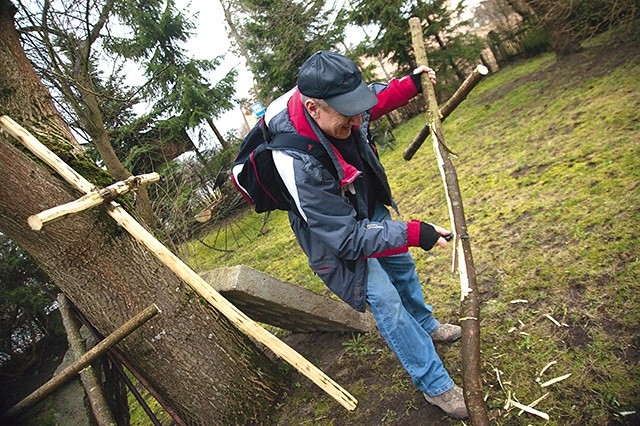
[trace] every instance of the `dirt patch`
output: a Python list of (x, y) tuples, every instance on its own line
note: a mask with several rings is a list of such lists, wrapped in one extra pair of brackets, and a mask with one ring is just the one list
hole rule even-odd
[(541, 174), (549, 168), (552, 164), (541, 164), (537, 165), (526, 166), (520, 167), (510, 173), (510, 176), (516, 179), (532, 173), (538, 175), (536, 174)]
[(584, 303), (584, 297), (586, 290), (586, 286), (581, 282), (570, 280), (568, 286), (568, 304), (573, 307), (576, 311), (580, 311)]
[(565, 344), (565, 348), (568, 350), (575, 349), (573, 350), (587, 348), (593, 341), (593, 340), (582, 325), (588, 323), (588, 319), (584, 318), (583, 320), (578, 322), (570, 321), (566, 322), (568, 326), (563, 333), (561, 341)]
[[(318, 333), (294, 334), (283, 339), (293, 348), (315, 364), (358, 399), (358, 406), (354, 412), (349, 412), (334, 401), (307, 379), (295, 371), (288, 373), (288, 381), (292, 386), (285, 396), (284, 402), (272, 417), (273, 424), (282, 425), (351, 425), (358, 424), (367, 425), (396, 424), (417, 425), (421, 424), (438, 425), (449, 425), (453, 422), (439, 409), (427, 403), (420, 392), (411, 383), (408, 375), (377, 332), (357, 337), (347, 334)], [(364, 339), (360, 351), (357, 339)]]

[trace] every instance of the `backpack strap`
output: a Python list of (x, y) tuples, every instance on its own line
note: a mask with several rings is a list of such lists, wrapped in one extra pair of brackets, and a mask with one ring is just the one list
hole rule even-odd
[(294, 133), (282, 133), (274, 135), (268, 145), (268, 150), (282, 150), (287, 149), (309, 154), (318, 159), (325, 168), (331, 173), (334, 178), (338, 179), (338, 174), (333, 161), (320, 142)]

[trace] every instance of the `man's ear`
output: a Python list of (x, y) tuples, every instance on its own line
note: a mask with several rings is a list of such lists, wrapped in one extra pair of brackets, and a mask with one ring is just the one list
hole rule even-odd
[(304, 106), (307, 111), (312, 118), (317, 118), (320, 109), (318, 105), (315, 101), (311, 99), (307, 99), (304, 103)]

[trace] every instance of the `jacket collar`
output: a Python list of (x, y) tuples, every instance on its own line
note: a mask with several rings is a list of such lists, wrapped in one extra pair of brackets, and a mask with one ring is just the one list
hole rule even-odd
[[(301, 99), (301, 95), (299, 91), (295, 90), (289, 99), (287, 106), (289, 117), (297, 133), (301, 135), (320, 142), (331, 157), (338, 171), (340, 179), (340, 186), (343, 187), (353, 183), (362, 172), (352, 165), (346, 162), (340, 153), (322, 132), (317, 125), (309, 115), (303, 105)], [(355, 126), (352, 131), (354, 138), (358, 136), (359, 130)]]

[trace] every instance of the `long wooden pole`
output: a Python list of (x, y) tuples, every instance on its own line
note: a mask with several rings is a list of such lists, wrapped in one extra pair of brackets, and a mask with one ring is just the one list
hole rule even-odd
[[(108, 204), (108, 214), (120, 225), (148, 249), (162, 262), (226, 317), (238, 328), (269, 348), (277, 355), (292, 365), (302, 374), (312, 381), (349, 411), (356, 409), (357, 401), (353, 396), (314, 365), (297, 352), (252, 320), (222, 296), (187, 265), (183, 262), (161, 243), (131, 216), (117, 202), (111, 201)], [(40, 142), (32, 135), (7, 116), (1, 116), (0, 125), (32, 152), (36, 156), (51, 167), (68, 182), (81, 191), (88, 193), (94, 190), (94, 186)]]
[[(99, 381), (91, 365), (89, 365), (80, 371), (80, 378), (89, 400), (94, 417), (98, 426), (116, 425), (116, 423), (106, 401)], [(87, 351), (79, 331), (80, 325), (73, 313), (70, 302), (64, 294), (60, 293), (57, 299), (64, 326), (67, 333), (68, 341), (76, 359), (78, 359)]]
[(154, 303), (123, 324), (93, 348), (85, 353), (70, 365), (39, 388), (7, 411), (3, 416), (7, 418), (14, 417), (43, 399), (60, 386), (75, 376), (92, 362), (107, 352), (110, 347), (114, 346), (159, 312), (158, 308)]
[[(469, 76), (465, 80), (439, 111), (439, 117), (443, 123), (446, 119), (468, 95), (474, 87), (478, 84), (481, 79), (489, 73), (488, 67), (482, 65), (477, 65)], [(428, 137), (430, 133), (429, 123), (427, 123), (418, 133), (403, 152), (403, 158), (407, 161), (411, 160), (417, 151)]]
[[(423, 93), (428, 102), (427, 116), (434, 148), (439, 168), (443, 181), (447, 198), (451, 223), (455, 236), (454, 244), (456, 249), (461, 289), (462, 361), (464, 396), (472, 425), (489, 425), (487, 410), (483, 398), (480, 359), (480, 333), (479, 300), (474, 266), (464, 212), (462, 199), (455, 168), (449, 156), (449, 151), (445, 144), (444, 134), (433, 85), (427, 77), (423, 75), (422, 82)], [(418, 65), (428, 65), (420, 18), (413, 17), (409, 21), (415, 57)]]

